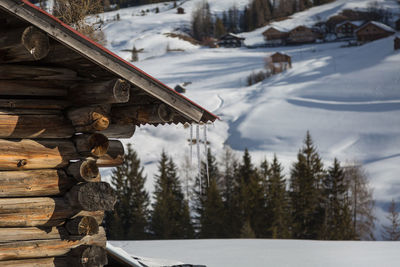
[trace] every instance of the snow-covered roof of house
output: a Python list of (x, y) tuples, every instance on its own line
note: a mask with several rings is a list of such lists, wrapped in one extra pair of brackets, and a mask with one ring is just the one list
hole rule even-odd
[(363, 26), (362, 25), (366, 22), (364, 21), (353, 21), (345, 20), (347, 21), (343, 21), (343, 22), (336, 25), (336, 29), (337, 28), (345, 24), (350, 23), (356, 26), (357, 27)]
[(230, 36), (236, 38), (236, 39), (245, 40), (245, 38), (233, 33), (229, 33), (225, 35), (220, 38), (220, 39), (224, 39), (225, 37)]
[(395, 30), (394, 29), (387, 25), (380, 22), (374, 21), (369, 21), (369, 22), (365, 24), (356, 30), (356, 32), (357, 32), (369, 25), (372, 24), (388, 32), (393, 32), (394, 34)]
[[(68, 49), (66, 50), (70, 51), (78, 56), (80, 60), (85, 61), (84, 66), (68, 63), (68, 57), (62, 63), (62, 67), (67, 68), (77, 73), (78, 77), (83, 77), (86, 79), (95, 80), (101, 78), (115, 78), (122, 79), (131, 84), (131, 95), (135, 96), (136, 100), (132, 99), (135, 103), (131, 103), (131, 99), (125, 105), (138, 105), (147, 101), (154, 105), (165, 104), (176, 116), (171, 120), (161, 123), (194, 123), (215, 121), (218, 117), (182, 95), (130, 63), (124, 60), (99, 44), (78, 32), (55, 17), (41, 9), (27, 0), (0, 0), (0, 15), (6, 18), (13, 18), (22, 23), (34, 26), (45, 33), (55, 41)], [(137, 103), (139, 96), (148, 100)], [(41, 68), (41, 60), (34, 63)], [(147, 122), (154, 125), (158, 125), (158, 123)], [(60, 58), (63, 59), (61, 54)]]
[(272, 25), (272, 26), (266, 29), (266, 31), (267, 31), (273, 28), (274, 29), (281, 32), (288, 33), (291, 29), (286, 28), (281, 26), (276, 25)]

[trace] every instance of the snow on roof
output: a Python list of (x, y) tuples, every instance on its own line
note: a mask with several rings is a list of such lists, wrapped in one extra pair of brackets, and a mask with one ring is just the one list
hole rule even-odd
[(242, 37), (233, 33), (229, 33), (227, 34), (221, 38), (221, 39), (229, 35), (230, 36), (234, 37), (235, 38), (244, 40), (245, 38)]
[(266, 30), (266, 31), (271, 29), (273, 28), (281, 32), (286, 32), (286, 33), (290, 31), (290, 29), (280, 26), (276, 25), (273, 25)]
[(353, 21), (345, 20), (347, 21), (343, 21), (343, 22), (338, 24), (336, 27), (337, 28), (347, 23), (350, 23), (358, 27), (362, 26), (365, 22), (366, 21)]
[(372, 24), (388, 32), (393, 32), (394, 34), (395, 30), (394, 29), (387, 25), (380, 22), (374, 21), (369, 21), (369, 22), (365, 24), (356, 30), (356, 32), (357, 32), (365, 27), (370, 24)]

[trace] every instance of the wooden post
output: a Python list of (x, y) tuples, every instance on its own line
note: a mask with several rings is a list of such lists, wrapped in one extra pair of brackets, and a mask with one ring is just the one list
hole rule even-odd
[(24, 28), (10, 29), (6, 32), (1, 33), (3, 37), (0, 40), (0, 51), (4, 52), (0, 58), (0, 62), (5, 63), (17, 62), (30, 61), (34, 61), (39, 60), (47, 56), (49, 49), (49, 39), (47, 35), (43, 32), (32, 26)]
[(110, 122), (109, 114), (110, 108), (109, 106), (89, 106), (87, 107), (77, 108), (73, 108), (69, 110), (67, 114), (72, 123), (76, 130), (76, 132), (89, 133), (105, 130), (108, 126)]
[(69, 99), (77, 105), (82, 104), (86, 105), (89, 104), (104, 104), (121, 103), (125, 103), (129, 101), (130, 86), (129, 82), (121, 79), (114, 79), (109, 81), (104, 82), (86, 83), (81, 83), (77, 84), (70, 88), (69, 93)]
[(95, 134), (84, 134), (78, 135), (74, 137), (74, 142), (77, 150), (81, 155), (89, 157), (99, 157), (103, 155), (107, 152), (109, 146), (109, 142), (107, 137), (102, 134), (98, 133), (93, 133)]
[(97, 166), (100, 167), (114, 167), (123, 164), (124, 160), (124, 149), (123, 144), (119, 141), (115, 140), (111, 140), (109, 144), (109, 148), (106, 154), (97, 159)]
[(62, 195), (74, 185), (76, 181), (70, 177), (67, 176), (63, 170), (46, 169), (44, 170), (14, 171), (0, 171), (0, 197), (17, 197), (40, 196), (51, 196)]
[(89, 159), (77, 161), (77, 162), (70, 163), (70, 164), (67, 169), (68, 174), (73, 176), (77, 181), (82, 182), (89, 182), (100, 181), (100, 172), (96, 163), (96, 160), (92, 159), (89, 158)]

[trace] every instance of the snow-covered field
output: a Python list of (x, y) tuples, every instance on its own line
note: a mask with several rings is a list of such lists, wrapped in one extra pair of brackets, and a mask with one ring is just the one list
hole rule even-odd
[(113, 245), (121, 248), (132, 255), (140, 255), (140, 257), (160, 258), (145, 262), (148, 267), (186, 263), (187, 264), (201, 264), (210, 267), (265, 267), (269, 266), (274, 267), (383, 267), (394, 267), (399, 266), (400, 258), (400, 242), (383, 242), (327, 241), (281, 240), (242, 240), (233, 239), (229, 240), (178, 240), (156, 241), (108, 241)]
[[(145, 50), (134, 64), (172, 87), (179, 83), (190, 82), (186, 95), (223, 119), (210, 126), (208, 135), (214, 152), (220, 153), (226, 143), (240, 154), (247, 146), (256, 164), (265, 157), (270, 159), (275, 152), (288, 173), (307, 130), (309, 130), (326, 164), (330, 165), (334, 157), (338, 157), (343, 163), (357, 161), (363, 163), (369, 173), (378, 205), (377, 214), (382, 221), (384, 205), (392, 199), (400, 200), (400, 52), (393, 52), (393, 37), (373, 42), (360, 47), (342, 48), (343, 43), (312, 44), (308, 45), (250, 49), (214, 49), (202, 48), (179, 39), (167, 37), (165, 33), (170, 33), (189, 26), (192, 11), (200, 0), (179, 1), (187, 13), (179, 16), (169, 3), (131, 8), (105, 13), (103, 19), (107, 22), (104, 30), (108, 40), (108, 48), (129, 61), (131, 53), (121, 51), (134, 47)], [(141, 127), (131, 140), (139, 154), (148, 174), (147, 188), (151, 191), (153, 187), (153, 176), (160, 153), (163, 148), (179, 162), (188, 152), (189, 130), (173, 125), (165, 127)], [(291, 19), (277, 24), (286, 27), (299, 24), (309, 25), (316, 18), (325, 19), (345, 8), (365, 8), (371, 0), (338, 0), (330, 4), (314, 8), (294, 15)], [(284, 51), (292, 56), (293, 68), (289, 70), (250, 87), (246, 87), (246, 77), (253, 71), (263, 70), (265, 56), (276, 51)], [(209, 0), (213, 12), (217, 14), (229, 8), (235, 3), (241, 9), (248, 0)], [(253, 45), (262, 42), (261, 33), (267, 27), (245, 34), (247, 44)], [(394, 12), (398, 12), (400, 6), (393, 0), (379, 0)], [(172, 49), (183, 49), (183, 52), (166, 52), (167, 45)], [(121, 21), (111, 21), (118, 12), (121, 16)], [(140, 16), (141, 10), (151, 10), (146, 16)], [(156, 6), (160, 7), (160, 13), (151, 13)]]

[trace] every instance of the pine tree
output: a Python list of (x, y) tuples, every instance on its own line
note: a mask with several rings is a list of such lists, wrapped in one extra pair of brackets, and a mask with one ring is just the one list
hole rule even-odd
[(398, 211), (397, 210), (396, 204), (393, 198), (389, 207), (388, 212), (389, 214), (385, 217), (389, 220), (390, 224), (388, 225), (383, 225), (383, 227), (382, 236), (384, 240), (396, 241), (400, 241), (400, 216)]
[(217, 18), (215, 22), (214, 31), (214, 37), (219, 38), (226, 34), (226, 30), (221, 19)]
[(321, 239), (336, 240), (349, 240), (354, 239), (355, 235), (352, 222), (350, 206), (350, 201), (348, 195), (348, 187), (345, 180), (344, 172), (338, 160), (335, 157), (332, 167), (329, 168), (326, 178), (324, 180), (325, 220), (324, 227), (320, 234)]
[(211, 153), (210, 149), (208, 149), (207, 157), (208, 165), (208, 178), (206, 164), (202, 162), (201, 177), (197, 177), (195, 192), (196, 197), (195, 202), (195, 206), (197, 215), (196, 217), (198, 224), (199, 238), (220, 238), (225, 237), (225, 221), (224, 214), (225, 212), (221, 194), (218, 185), (220, 178), (219, 172), (215, 157)]
[(222, 182), (222, 193), (223, 201), (225, 212), (225, 237), (230, 238), (236, 238), (240, 237), (242, 225), (242, 218), (240, 208), (240, 181), (238, 173), (239, 171), (238, 163), (232, 151), (229, 147), (225, 147), (223, 156), (222, 161), (223, 170), (221, 174)]
[(376, 219), (373, 211), (375, 206), (375, 202), (373, 198), (373, 190), (370, 188), (367, 175), (360, 165), (353, 164), (355, 165), (345, 167), (345, 177), (349, 190), (350, 201), (352, 216), (353, 228), (355, 232), (355, 238), (363, 240), (375, 240), (374, 234), (375, 222)]
[(147, 229), (149, 213), (148, 209), (149, 201), (149, 197), (144, 187), (146, 179), (143, 173), (143, 167), (141, 167), (140, 162), (136, 153), (129, 143), (125, 155), (125, 159), (123, 164), (112, 171), (111, 182), (115, 189), (117, 197), (117, 201), (113, 212), (107, 213), (106, 220), (106, 226), (107, 234), (110, 239), (117, 239), (121, 240), (126, 239), (131, 240), (144, 239), (148, 238)]
[(322, 200), (322, 194), (321, 183), (324, 176), (324, 169), (320, 157), (313, 144), (313, 141), (308, 131), (307, 133), (303, 148), (299, 152), (297, 156), (297, 161), (293, 166), (291, 171), (290, 188), (290, 192), (293, 226), (292, 234), (294, 238), (303, 239), (317, 239), (323, 225), (324, 215), (323, 207), (321, 206)]
[(154, 237), (158, 239), (170, 239), (189, 238), (193, 237), (193, 229), (191, 221), (188, 203), (185, 200), (177, 174), (177, 169), (172, 159), (167, 157), (166, 153), (162, 152), (160, 161), (159, 162), (158, 173), (155, 178), (156, 178), (153, 208), (151, 215), (151, 221), (150, 225)]
[(257, 171), (254, 167), (251, 161), (251, 156), (246, 148), (240, 165), (238, 173), (240, 178), (239, 195), (240, 210), (242, 218), (242, 226), (247, 221), (249, 222), (257, 237), (263, 237), (264, 229), (264, 215), (266, 210), (265, 207), (265, 198), (264, 191), (262, 185), (262, 181)]
[(282, 174), (283, 169), (276, 156), (275, 155), (272, 163), (269, 170), (267, 185), (266, 204), (267, 202), (267, 216), (266, 223), (267, 221), (268, 232), (267, 236), (274, 238), (290, 238), (289, 229), (290, 219), (289, 208), (289, 204), (288, 197), (286, 189), (286, 180)]

